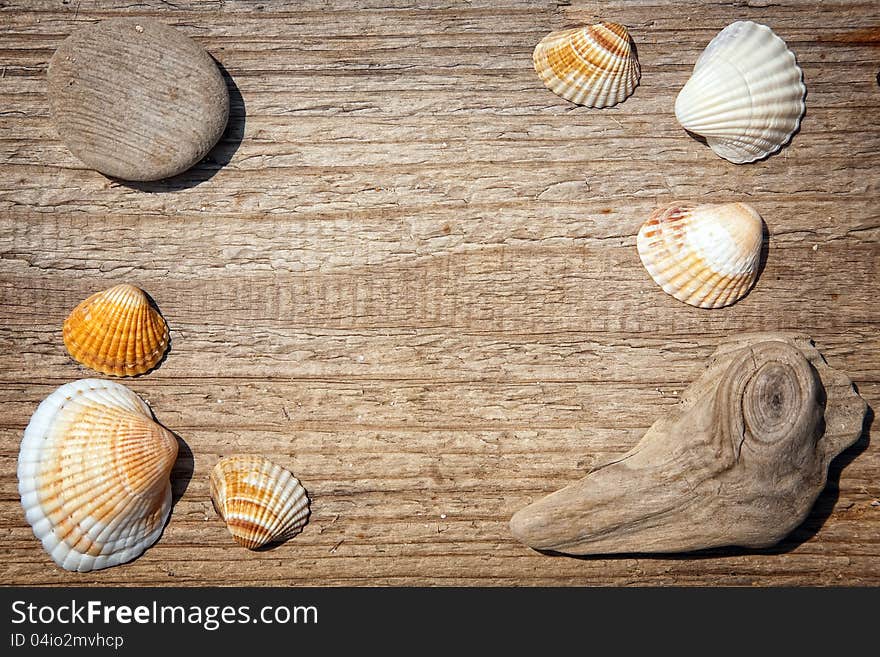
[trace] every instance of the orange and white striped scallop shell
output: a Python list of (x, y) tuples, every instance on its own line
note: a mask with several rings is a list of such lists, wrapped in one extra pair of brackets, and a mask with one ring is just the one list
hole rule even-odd
[(535, 70), (546, 86), (557, 95), (576, 104), (597, 108), (603, 108), (618, 104), (633, 93), (640, 79), (640, 66), (635, 53), (630, 35), (625, 27), (615, 23), (603, 22), (594, 25), (554, 32), (542, 39), (535, 48), (533, 58)]
[(126, 284), (120, 284), (95, 294), (81, 302), (70, 314), (63, 324), (63, 337), (66, 348), (74, 359), (90, 368), (105, 374), (120, 376), (135, 376), (149, 371), (161, 361), (169, 344), (169, 332), (165, 320), (141, 288)]
[(283, 542), (301, 532), (309, 516), (309, 499), (303, 486), (289, 471), (261, 456), (249, 455), (233, 455), (220, 459), (212, 471), (210, 479), (210, 493), (215, 509), (227, 525), (229, 531), (236, 542), (249, 549), (255, 550), (268, 545)]
[(655, 282), (666, 292), (683, 303), (702, 308), (718, 308), (735, 303), (749, 291), (758, 276), (763, 242), (763, 221), (755, 209), (743, 202), (714, 205), (674, 205), (656, 210), (642, 226), (637, 236), (637, 248), (643, 264)]
[(94, 379), (84, 379), (61, 386), (40, 404), (27, 426), (20, 447), (17, 472), (22, 506), (35, 535), (55, 562), (66, 570), (84, 572), (111, 567), (134, 559), (158, 540), (171, 511), (172, 495), (170, 475), (177, 456), (178, 444), (175, 435), (154, 421), (150, 408), (137, 395), (119, 383)]

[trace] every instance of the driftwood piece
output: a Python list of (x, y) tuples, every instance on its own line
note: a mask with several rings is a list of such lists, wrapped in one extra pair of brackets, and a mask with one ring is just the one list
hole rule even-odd
[[(807, 519), (770, 554), (735, 551), (690, 558), (549, 559), (514, 540), (507, 525), (514, 512), (627, 452), (695, 379), (724, 338), (750, 330), (807, 332), (830, 365), (847, 373), (875, 412), (880, 404), (880, 145), (877, 12), (870, 2), (776, 0), (761, 8), (729, 3), (450, 0), (202, 1), (115, 3), (6, 0), (0, 14), (0, 473), (0, 584), (24, 586), (880, 586), (880, 442), (876, 421), (830, 468), (829, 482)], [(126, 281), (146, 289), (168, 321), (173, 344), (160, 368), (124, 383), (148, 401), (162, 424), (180, 435), (181, 457), (172, 477), (176, 506), (160, 541), (126, 566), (76, 574), (52, 567), (22, 513), (14, 470), (23, 431), (39, 402), (61, 384), (94, 374), (71, 360), (62, 343), (62, 324), (74, 306), (93, 292)], [(57, 47), (74, 29), (115, 16), (151, 18), (173, 25), (218, 59), (229, 73), (232, 116), (226, 136), (199, 166), (145, 194), (84, 168), (56, 137), (46, 103), (46, 65)], [(782, 152), (756, 164), (734, 166), (685, 133), (674, 117), (674, 100), (713, 34), (740, 17), (770, 25), (796, 52), (810, 92), (802, 129)], [(636, 251), (636, 233), (654, 209), (678, 200), (751, 203), (768, 222), (766, 266), (751, 293), (731, 307), (705, 312), (677, 301), (653, 284)], [(262, 453), (296, 473), (312, 497), (312, 518), (301, 534), (273, 551), (249, 551), (236, 545), (210, 505), (209, 476), (221, 455)], [(628, 27), (638, 48), (644, 76), (634, 95), (613, 109), (576, 108), (547, 90), (533, 69), (532, 51), (547, 32), (612, 19)]]
[(806, 336), (766, 333), (740, 337), (718, 347), (706, 372), (685, 391), (680, 403), (652, 425), (639, 443), (621, 458), (593, 469), (585, 478), (522, 509), (514, 515), (509, 526), (516, 537), (533, 548), (575, 554), (593, 554), (689, 551), (720, 546), (765, 547), (775, 544), (803, 522), (825, 484), (830, 461), (859, 438), (867, 407), (846, 375), (830, 368)]
[(213, 60), (201, 46), (178, 30), (157, 21), (141, 18), (114, 18), (77, 30), (60, 45), (49, 63), (48, 74), (49, 105), (52, 119), (61, 138), (74, 154), (87, 165), (109, 176), (132, 181), (153, 181), (173, 176), (189, 169), (203, 158), (222, 136), (229, 117), (229, 97), (225, 82)]

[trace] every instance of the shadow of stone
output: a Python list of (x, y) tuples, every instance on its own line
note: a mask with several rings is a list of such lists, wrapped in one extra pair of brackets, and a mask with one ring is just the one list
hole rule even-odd
[(226, 128), (221, 138), (208, 154), (195, 166), (173, 177), (157, 181), (142, 182), (113, 179), (118, 184), (144, 192), (171, 192), (192, 188), (212, 178), (230, 162), (243, 140), (246, 122), (246, 105), (237, 85), (225, 67), (215, 59), (215, 62), (224, 78), (228, 88), (230, 104), (229, 116)]

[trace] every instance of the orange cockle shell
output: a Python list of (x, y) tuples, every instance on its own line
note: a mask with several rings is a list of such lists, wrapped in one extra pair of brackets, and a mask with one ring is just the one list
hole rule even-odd
[(169, 332), (166, 322), (144, 291), (132, 285), (120, 284), (92, 295), (77, 305), (65, 321), (63, 328), (63, 340), (68, 351), (73, 358), (84, 365), (104, 374), (119, 376), (135, 376), (149, 371), (161, 361), (169, 345)]

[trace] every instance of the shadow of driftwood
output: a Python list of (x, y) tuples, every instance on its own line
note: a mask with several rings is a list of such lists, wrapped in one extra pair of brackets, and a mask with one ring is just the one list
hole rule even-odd
[(690, 552), (668, 554), (662, 553), (632, 553), (589, 555), (569, 555), (552, 551), (537, 551), (548, 556), (570, 558), (588, 561), (592, 560), (613, 559), (689, 560), (712, 559), (749, 555), (777, 555), (790, 552), (816, 535), (832, 513), (839, 498), (839, 481), (842, 470), (858, 456), (867, 449), (870, 443), (870, 431), (874, 416), (873, 410), (869, 405), (864, 419), (862, 431), (857, 441), (831, 462), (825, 487), (817, 499), (808, 517), (782, 541), (772, 547), (757, 549), (735, 547), (715, 548)]
[(229, 116), (226, 128), (221, 138), (211, 151), (194, 167), (176, 176), (164, 180), (144, 182), (113, 180), (117, 183), (142, 192), (173, 192), (194, 187), (210, 179), (229, 163), (241, 144), (245, 133), (246, 117), (246, 105), (237, 85), (225, 67), (215, 59), (215, 62), (224, 78), (228, 88), (230, 104)]
[(817, 534), (832, 513), (839, 498), (839, 481), (842, 470), (848, 465), (859, 455), (867, 449), (870, 443), (870, 430), (875, 416), (872, 408), (868, 406), (864, 420), (862, 432), (857, 441), (831, 462), (825, 487), (815, 503), (808, 518), (778, 545), (761, 551), (752, 551), (758, 553), (780, 554), (794, 549)]

